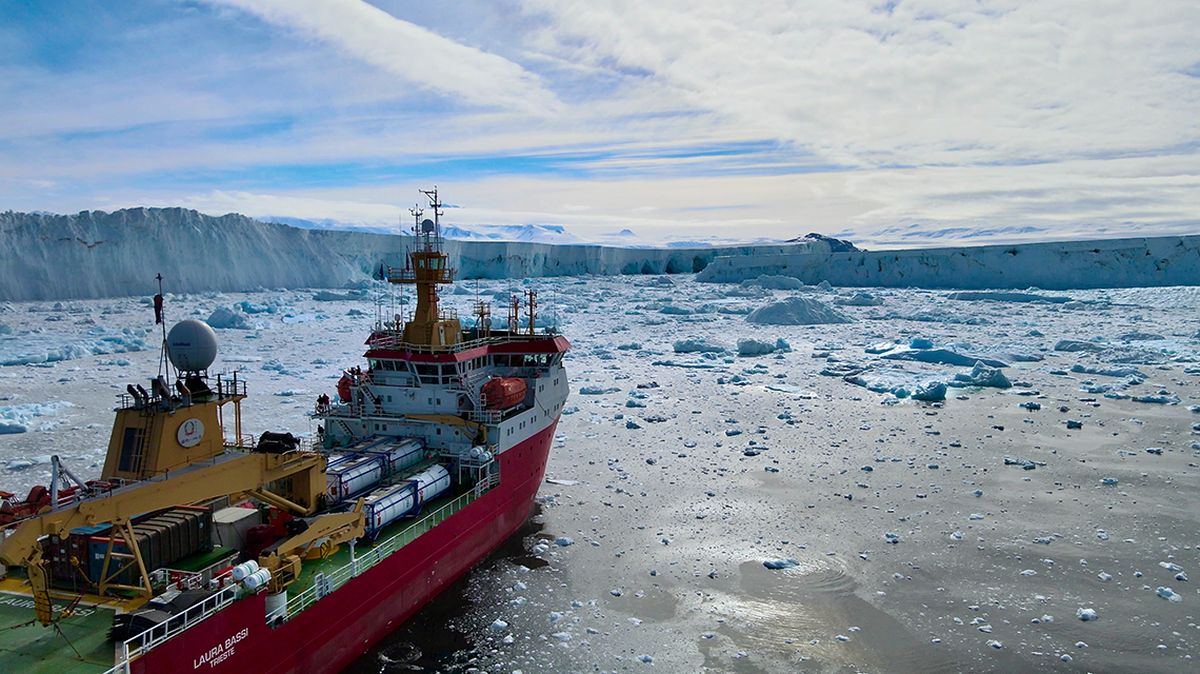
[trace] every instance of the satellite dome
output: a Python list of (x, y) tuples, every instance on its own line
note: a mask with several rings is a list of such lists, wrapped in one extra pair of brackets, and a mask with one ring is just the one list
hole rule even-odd
[(204, 322), (193, 319), (187, 319), (177, 323), (172, 327), (167, 336), (168, 352), (170, 360), (177, 369), (187, 372), (195, 372), (205, 370), (214, 362), (217, 354), (217, 338), (212, 328)]

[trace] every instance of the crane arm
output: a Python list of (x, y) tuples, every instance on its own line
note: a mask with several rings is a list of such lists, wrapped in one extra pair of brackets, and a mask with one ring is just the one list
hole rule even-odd
[[(164, 477), (131, 484), (104, 496), (80, 502), (72, 506), (43, 513), (22, 521), (0, 542), (0, 562), (10, 566), (23, 566), (39, 548), (38, 539), (48, 535), (64, 535), (73, 528), (106, 522), (127, 521), (138, 515), (176, 505), (193, 503), (236, 493), (261, 489), (272, 482), (308, 471), (321, 471), (326, 463), (320, 454), (302, 453), (277, 454), (256, 453), (219, 458), (212, 464), (194, 464)], [(307, 503), (306, 514), (315, 510), (317, 503)]]
[(436, 423), (473, 430), (476, 435), (470, 435), (463, 431), (463, 435), (473, 440), (478, 440), (486, 442), (487, 430), (487, 426), (480, 422), (469, 420), (459, 416), (442, 414), (409, 414), (404, 417), (414, 421), (420, 421)]
[(342, 543), (362, 537), (365, 533), (364, 499), (360, 497), (352, 511), (322, 515), (313, 519), (306, 530), (279, 544), (272, 550), (263, 553), (258, 560), (260, 567), (269, 569), (272, 575), (270, 591), (274, 593), (283, 590), (299, 577), (303, 558), (314, 548), (323, 548), (327, 551)]

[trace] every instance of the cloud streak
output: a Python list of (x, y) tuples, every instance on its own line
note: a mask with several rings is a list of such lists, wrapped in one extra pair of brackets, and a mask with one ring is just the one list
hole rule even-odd
[(210, 0), (213, 4), (237, 8), (270, 23), (287, 28), (410, 83), (481, 106), (513, 109), (535, 114), (545, 114), (558, 110), (560, 106), (554, 94), (544, 87), (537, 76), (515, 63), (494, 54), (450, 40), (420, 26), (400, 19), (360, 0)]

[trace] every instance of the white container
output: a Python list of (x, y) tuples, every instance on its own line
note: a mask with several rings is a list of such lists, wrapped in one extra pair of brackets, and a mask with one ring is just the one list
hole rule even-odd
[(234, 581), (241, 582), (246, 578), (259, 570), (259, 566), (256, 560), (250, 560), (234, 567), (231, 574)]
[(376, 455), (366, 455), (350, 461), (341, 463), (326, 472), (328, 493), (331, 498), (338, 501), (348, 499), (375, 486), (382, 479), (384, 460)]
[(267, 585), (271, 578), (271, 574), (269, 570), (265, 569), (260, 569), (245, 577), (242, 582), (245, 588), (252, 591), (256, 590)]
[(245, 548), (249, 529), (263, 522), (257, 509), (237, 507), (229, 507), (218, 510), (213, 513), (214, 528), (213, 526), (214, 544), (234, 549), (241, 550)]
[(374, 538), (383, 527), (398, 519), (416, 512), (422, 504), (446, 491), (450, 485), (450, 474), (442, 465), (436, 465), (420, 473), (410, 476), (404, 481), (396, 485), (376, 490), (366, 497), (364, 507), (366, 519), (366, 533)]
[(407, 439), (383, 450), (374, 450), (385, 458), (386, 466), (387, 475), (393, 475), (421, 462), (424, 458), (424, 450), (422, 445), (418, 440)]

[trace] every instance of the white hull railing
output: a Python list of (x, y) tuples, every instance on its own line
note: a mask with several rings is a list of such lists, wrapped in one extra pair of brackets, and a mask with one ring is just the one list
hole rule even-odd
[(289, 597), (287, 605), (266, 616), (267, 623), (272, 625), (288, 620), (339, 588), (353, 578), (360, 575), (450, 517), (499, 484), (499, 475), (493, 474), (473, 486), (471, 490), (462, 494), (359, 555), (349, 562), (325, 574), (328, 583), (322, 587), (315, 584), (297, 595)]
[[(347, 563), (325, 574), (327, 581), (321, 585), (315, 584), (288, 600), (287, 605), (264, 616), (268, 625), (276, 625), (286, 621), (371, 568), (446, 520), (498, 485), (500, 481), (499, 474), (490, 474), (466, 492), (414, 522)], [(229, 606), (244, 592), (237, 584), (228, 584), (205, 600), (123, 642), (117, 649), (117, 664), (104, 674), (129, 673), (131, 660), (158, 646)], [(227, 573), (212, 580), (221, 584)]]

